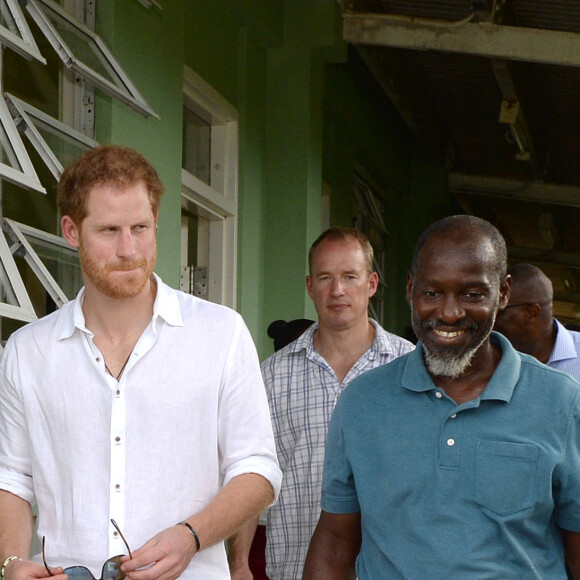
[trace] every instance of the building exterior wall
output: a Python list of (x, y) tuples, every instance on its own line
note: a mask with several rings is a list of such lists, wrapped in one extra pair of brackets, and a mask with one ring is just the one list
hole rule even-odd
[(237, 308), (244, 317), (263, 357), (273, 350), (265, 329), (272, 320), (316, 316), (304, 286), (308, 248), (323, 228), (322, 191), (330, 192), (329, 225), (352, 225), (352, 175), (355, 167), (361, 163), (387, 193), (387, 217), (392, 243), (392, 258), (387, 281), (391, 294), (386, 327), (402, 334), (408, 321), (404, 315), (404, 281), (413, 242), (430, 217), (430, 207), (447, 207), (446, 173), (423, 159), (392, 108), (386, 111), (371, 80), (357, 71), (360, 66), (341, 39), (341, 11), (337, 0), (159, 0), (164, 10), (147, 9), (135, 0), (117, 2), (97, 1), (97, 29), (160, 120), (145, 118), (118, 102), (97, 92), (96, 107), (97, 140), (102, 143), (118, 143), (136, 148), (152, 161), (166, 187), (159, 223), (159, 248), (157, 272), (172, 286), (179, 286), (180, 246), (182, 121), (184, 64), (191, 68), (235, 107), (239, 115), (238, 237), (237, 266)]

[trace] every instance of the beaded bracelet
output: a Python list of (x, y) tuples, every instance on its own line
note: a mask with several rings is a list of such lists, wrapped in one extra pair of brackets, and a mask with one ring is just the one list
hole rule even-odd
[(18, 556), (10, 556), (4, 561), (0, 569), (0, 580), (5, 580), (5, 570), (8, 564), (14, 560), (18, 560), (23, 561), (21, 560), (23, 559)]
[[(194, 529), (187, 521), (183, 521), (176, 524), (178, 525), (182, 525), (184, 526), (190, 531), (194, 538), (196, 546), (196, 550), (199, 552), (201, 548), (200, 541), (196, 531)], [(1, 577), (0, 580), (4, 580)]]

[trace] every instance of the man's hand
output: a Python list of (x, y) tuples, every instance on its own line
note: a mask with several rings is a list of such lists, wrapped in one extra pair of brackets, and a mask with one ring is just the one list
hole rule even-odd
[(125, 557), (121, 568), (129, 580), (173, 580), (179, 577), (186, 568), (197, 551), (193, 536), (185, 526), (176, 525), (161, 532), (149, 540), (140, 548), (133, 552), (133, 558)]
[(51, 567), (51, 570), (54, 575), (50, 576), (44, 566), (32, 561), (13, 560), (6, 566), (4, 576), (5, 580), (29, 580), (45, 578), (54, 578), (54, 580), (67, 580), (67, 576), (63, 574), (63, 567)]
[(253, 580), (253, 575), (248, 565), (241, 565), (237, 567), (233, 567), (230, 565), (231, 580)]
[(249, 567), (249, 555), (251, 547), (256, 531), (258, 523), (258, 516), (255, 516), (247, 522), (231, 537), (227, 540), (228, 548), (228, 561), (232, 580), (253, 580), (253, 575)]

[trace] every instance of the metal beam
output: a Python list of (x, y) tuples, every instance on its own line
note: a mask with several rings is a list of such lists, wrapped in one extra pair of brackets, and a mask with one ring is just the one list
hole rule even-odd
[(441, 162), (445, 160), (446, 150), (441, 148), (441, 140), (436, 138), (435, 134), (440, 135), (444, 132), (444, 128), (440, 127), (437, 119), (433, 119), (432, 123), (429, 127), (416, 118), (415, 113), (408, 105), (408, 94), (414, 85), (414, 80), (398, 59), (388, 58), (384, 51), (368, 45), (360, 45), (355, 48), (365, 64), (416, 139), (423, 146), (425, 150), (435, 161)]
[(540, 203), (580, 207), (580, 187), (560, 185), (538, 182), (526, 182), (517, 180), (484, 176), (455, 173), (451, 173), (449, 177), (449, 190), (454, 193), (465, 195), (482, 195)]
[(346, 42), (357, 44), (367, 44), (418, 50), (428, 50), (459, 53), (491, 58), (495, 58), (569, 66), (580, 66), (580, 33), (537, 29), (500, 25), (484, 22), (476, 22), (462, 21), (458, 23), (383, 14), (346, 12), (343, 16), (343, 35)]
[(578, 266), (578, 253), (571, 253), (545, 250), (533, 248), (527, 248), (515, 246), (509, 246), (508, 251), (508, 255), (510, 259), (525, 262), (541, 262), (548, 263), (553, 266), (556, 265), (573, 268)]

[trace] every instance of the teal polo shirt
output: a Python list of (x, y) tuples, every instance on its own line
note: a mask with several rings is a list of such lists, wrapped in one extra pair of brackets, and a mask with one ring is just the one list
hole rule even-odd
[(580, 532), (580, 385), (568, 375), (542, 365), (533, 358), (515, 351), (504, 337), (494, 332), (491, 341), (502, 349), (502, 359), (484, 392), (477, 399), (458, 405), (433, 383), (424, 365), (421, 345), (414, 351), (356, 378), (340, 397), (330, 423), (326, 450), (321, 509), (335, 514), (361, 512), (362, 544), (356, 567), (359, 580), (449, 580), (453, 579), (502, 580), (511, 579), (566, 580), (563, 549), (559, 528)]

